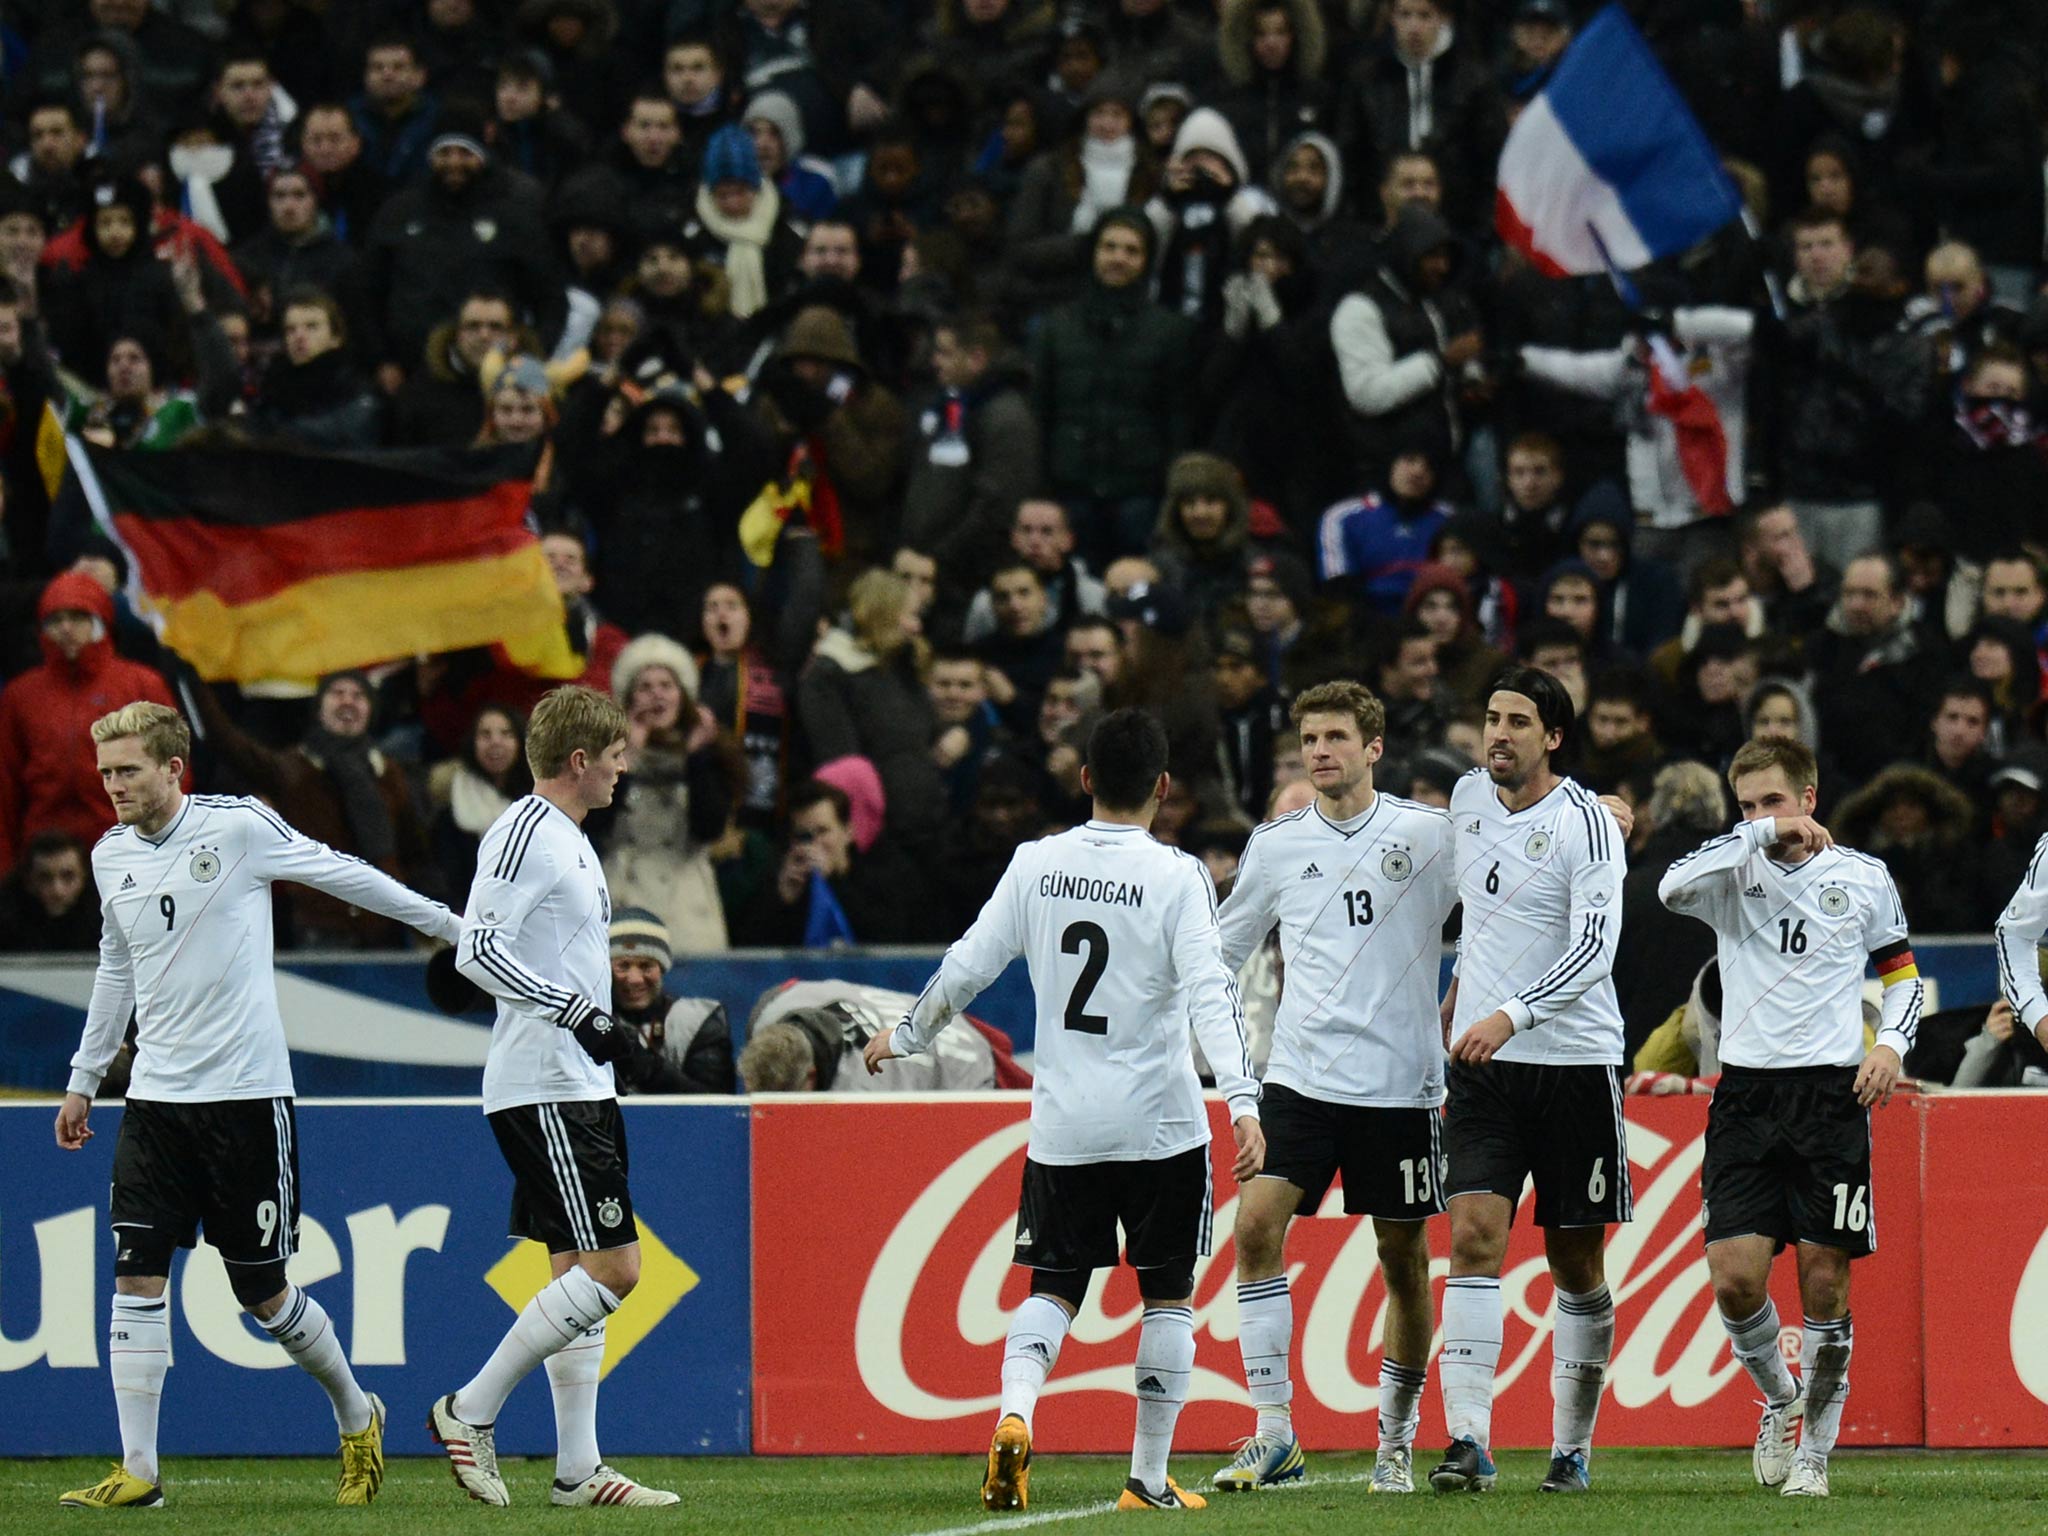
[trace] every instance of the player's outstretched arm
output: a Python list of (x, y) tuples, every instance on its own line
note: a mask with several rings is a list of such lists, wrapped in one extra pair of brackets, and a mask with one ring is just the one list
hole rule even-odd
[(1221, 905), (1218, 917), (1224, 966), (1235, 976), (1258, 945), (1264, 942), (1277, 922), (1272, 884), (1256, 831), (1247, 846), (1229, 896)]
[(258, 832), (252, 843), (262, 859), (265, 878), (287, 880), (312, 887), (349, 904), (402, 923), (427, 936), (452, 943), (461, 936), (461, 919), (443, 904), (426, 897), (363, 860), (340, 853), (276, 820), (277, 837)]
[(926, 984), (909, 1014), (891, 1031), (872, 1038), (862, 1055), (870, 1075), (878, 1074), (885, 1060), (922, 1054), (934, 1038), (1022, 953), (1023, 933), (1020, 898), (1034, 857), (1035, 844), (1020, 846), (983, 909), (964, 934), (948, 948), (936, 973)]
[(2044, 931), (2048, 931), (2048, 835), (2038, 842), (2025, 876), (1994, 926), (2001, 992), (2022, 1026), (2031, 1030), (2048, 1046), (2048, 989), (2044, 989), (2040, 979), (2039, 944)]

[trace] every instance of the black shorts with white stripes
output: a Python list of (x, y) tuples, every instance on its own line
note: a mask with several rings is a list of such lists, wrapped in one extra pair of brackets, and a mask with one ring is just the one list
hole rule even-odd
[(1702, 1174), (1703, 1224), (1706, 1243), (1750, 1235), (1772, 1238), (1778, 1248), (1797, 1242), (1834, 1247), (1856, 1258), (1875, 1253), (1877, 1243), (1869, 1111), (1857, 1100), (1853, 1065), (1767, 1070), (1724, 1065), (1709, 1111)]
[(1336, 1175), (1342, 1174), (1345, 1214), (1415, 1222), (1442, 1213), (1440, 1112), (1432, 1108), (1359, 1106), (1316, 1099), (1270, 1081), (1262, 1089), (1261, 1118), (1268, 1148), (1262, 1177), (1286, 1180), (1304, 1192), (1296, 1214), (1314, 1217)]
[(1632, 1196), (1619, 1077), (1615, 1067), (1596, 1064), (1539, 1064), (1495, 1060), (1479, 1065), (1452, 1060), (1447, 1074), (1448, 1100), (1444, 1132), (1447, 1198), (1490, 1191), (1518, 1204), (1526, 1181), (1534, 1177), (1536, 1224), (1546, 1227), (1581, 1227), (1631, 1221)]
[(1157, 1269), (1210, 1253), (1213, 1222), (1213, 1194), (1209, 1148), (1206, 1144), (1166, 1158), (1065, 1165), (1045, 1164), (1026, 1158), (1015, 1241), (1014, 1263), (1036, 1269), (1067, 1271), (1116, 1267), (1119, 1256), (1119, 1226), (1128, 1262), (1136, 1269)]
[(128, 1100), (123, 1111), (112, 1161), (111, 1223), (116, 1237), (116, 1273), (141, 1275), (154, 1266), (122, 1268), (124, 1251), (166, 1257), (173, 1248), (194, 1246), (199, 1228), (230, 1265), (281, 1263), (295, 1252), (300, 1215), (294, 1103), (289, 1097), (192, 1103)]
[(486, 1116), (515, 1181), (508, 1231), (510, 1236), (543, 1242), (551, 1253), (586, 1252), (622, 1247), (639, 1241), (627, 1182), (628, 1156), (623, 1120), (616, 1099), (520, 1105)]

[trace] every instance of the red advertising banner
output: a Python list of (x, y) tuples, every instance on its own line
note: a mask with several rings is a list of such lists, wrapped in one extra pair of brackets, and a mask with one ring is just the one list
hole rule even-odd
[[(1010, 1263), (1029, 1106), (1024, 1094), (762, 1101), (754, 1107), (755, 1451), (762, 1453), (978, 1452), (987, 1445), (1009, 1313), (1026, 1295), (1026, 1274)], [(1617, 1303), (1617, 1339), (1598, 1439), (1606, 1445), (1748, 1445), (1756, 1429), (1754, 1389), (1733, 1360), (1713, 1304), (1700, 1233), (1699, 1179), (1707, 1100), (1679, 1097), (1630, 1099), (1627, 1110), (1637, 1218), (1612, 1233), (1607, 1275)], [(1854, 1304), (1860, 1339), (1843, 1443), (1916, 1445), (1922, 1438), (1920, 1102), (1903, 1099), (1875, 1116), (1880, 1253), (1856, 1266)], [(1297, 1222), (1287, 1245), (1295, 1310), (1294, 1413), (1306, 1444), (1323, 1450), (1372, 1446), (1384, 1304), (1370, 1222), (1338, 1216)], [(1095, 1284), (1059, 1360), (1036, 1420), (1040, 1445), (1051, 1451), (1119, 1451), (1130, 1444), (1139, 1302), (1133, 1273), (1124, 1267)], [(1176, 1442), (1186, 1450), (1224, 1450), (1251, 1429), (1237, 1341), (1227, 1129), (1221, 1104), (1211, 1106), (1216, 1138), (1217, 1252), (1196, 1268), (1197, 1365)], [(1493, 1437), (1503, 1447), (1549, 1444), (1551, 1284), (1525, 1200), (1502, 1275), (1507, 1318)], [(1800, 1310), (1788, 1255), (1773, 1284), (1794, 1351)], [(1444, 1420), (1433, 1367), (1423, 1417), (1425, 1443), (1440, 1434)], [(1431, 1223), (1439, 1301), (1447, 1267), (1448, 1223)]]
[(1924, 1171), (1926, 1294), (1926, 1433), (1929, 1446), (2048, 1446), (2048, 1166), (2040, 1153), (2048, 1123), (2048, 1098), (2035, 1091), (1944, 1096), (1929, 1104)]

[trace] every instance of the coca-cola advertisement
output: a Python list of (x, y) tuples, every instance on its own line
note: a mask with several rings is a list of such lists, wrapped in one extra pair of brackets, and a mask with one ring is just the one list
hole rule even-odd
[(1927, 1150), (1924, 1162), (1927, 1368), (1925, 1441), (1932, 1446), (2048, 1446), (2048, 1164), (2041, 1151), (2048, 1120), (2048, 1095), (2023, 1091), (1946, 1096), (1929, 1105)]
[[(1027, 1274), (1010, 1263), (1029, 1099), (995, 1094), (759, 1103), (754, 1111), (755, 1451), (764, 1453), (973, 1452), (986, 1448), (1009, 1314), (1027, 1292)], [(1627, 1108), (1636, 1220), (1612, 1230), (1606, 1269), (1617, 1307), (1617, 1334), (1598, 1440), (1609, 1445), (1748, 1445), (1756, 1430), (1755, 1390), (1733, 1359), (1713, 1304), (1702, 1243), (1699, 1184), (1707, 1099), (1633, 1098)], [(1922, 1101), (1902, 1099), (1873, 1115), (1879, 1253), (1855, 1266), (1853, 1305), (1859, 1342), (1842, 1443), (1919, 1444), (1923, 1434), (1920, 1189)], [(1370, 1221), (1334, 1215), (1295, 1223), (1286, 1248), (1294, 1306), (1294, 1417), (1306, 1445), (1324, 1450), (1373, 1446), (1385, 1299)], [(1095, 1280), (1036, 1415), (1037, 1444), (1045, 1450), (1111, 1452), (1129, 1447), (1140, 1300), (1129, 1268)], [(1195, 1269), (1197, 1362), (1176, 1442), (1181, 1449), (1221, 1451), (1252, 1430), (1238, 1347), (1226, 1111), (1213, 1103), (1217, 1250)], [(1506, 1325), (1494, 1425), (1498, 1446), (1549, 1444), (1552, 1287), (1525, 1196), (1502, 1275)], [(1801, 1313), (1788, 1254), (1774, 1277), (1787, 1351), (1796, 1356)], [(1423, 1443), (1439, 1438), (1444, 1421), (1433, 1366), (1423, 1416)], [(1438, 1302), (1448, 1262), (1448, 1219), (1430, 1224)], [(2048, 1291), (2048, 1259), (2036, 1284)]]

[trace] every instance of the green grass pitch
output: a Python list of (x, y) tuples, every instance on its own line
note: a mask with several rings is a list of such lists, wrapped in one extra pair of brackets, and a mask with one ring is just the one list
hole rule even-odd
[[(1034, 1465), (1030, 1510), (1023, 1515), (987, 1516), (978, 1505), (979, 1464), (972, 1459), (925, 1457), (824, 1459), (620, 1458), (621, 1470), (684, 1495), (679, 1508), (567, 1511), (546, 1504), (551, 1462), (507, 1459), (505, 1469), (515, 1502), (509, 1510), (485, 1509), (462, 1498), (440, 1460), (392, 1460), (382, 1497), (369, 1511), (333, 1508), (334, 1463), (306, 1460), (172, 1460), (167, 1467), (167, 1505), (140, 1522), (153, 1532), (260, 1533), (294, 1536), (379, 1529), (408, 1536), (622, 1527), (759, 1536), (934, 1536), (1015, 1530), (1074, 1536), (1164, 1516), (1111, 1514), (1127, 1465), (1117, 1458), (1046, 1455)], [(1364, 1531), (1580, 1536), (1752, 1536), (1758, 1532), (1999, 1533), (2048, 1532), (2048, 1455), (2004, 1452), (1841, 1452), (1831, 1463), (1832, 1499), (1790, 1502), (1752, 1484), (1746, 1451), (1602, 1451), (1594, 1460), (1595, 1489), (1586, 1497), (1537, 1496), (1545, 1459), (1533, 1451), (1502, 1453), (1500, 1488), (1488, 1495), (1368, 1498), (1364, 1486), (1371, 1458), (1353, 1455), (1312, 1456), (1310, 1481), (1297, 1488), (1214, 1498), (1207, 1511), (1181, 1516), (1202, 1531), (1348, 1536)], [(97, 1481), (105, 1461), (0, 1462), (0, 1532), (46, 1532), (107, 1521), (107, 1517), (57, 1509), (60, 1492)], [(1175, 1457), (1174, 1473), (1191, 1491), (1203, 1486), (1220, 1457)]]

